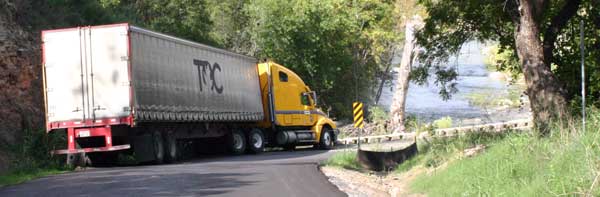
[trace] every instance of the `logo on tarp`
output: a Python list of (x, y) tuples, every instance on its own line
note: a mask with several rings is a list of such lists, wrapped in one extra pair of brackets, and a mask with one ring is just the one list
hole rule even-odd
[(360, 102), (355, 102), (353, 103), (354, 127), (357, 128), (363, 128), (364, 126), (364, 121), (363, 123), (364, 118), (363, 111), (363, 104)]
[(199, 85), (200, 91), (203, 91), (203, 87), (204, 85), (208, 85), (206, 77), (207, 74), (209, 74), (209, 79), (211, 83), (211, 91), (215, 91), (219, 94), (221, 94), (223, 90), (223, 86), (218, 86), (218, 85), (215, 78), (215, 72), (218, 68), (219, 73), (220, 71), (221, 73), (221, 69), (219, 64), (215, 62), (215, 63), (211, 65), (208, 61), (194, 59), (193, 62), (194, 65), (197, 66), (198, 72), (199, 81)]

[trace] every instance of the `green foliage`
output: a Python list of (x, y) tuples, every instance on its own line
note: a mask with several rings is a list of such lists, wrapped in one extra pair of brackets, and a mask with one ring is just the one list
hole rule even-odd
[(450, 163), (447, 167), (429, 175), (422, 175), (413, 182), (413, 189), (417, 192), (423, 192), (430, 196), (462, 196), (485, 195), (530, 196), (550, 196), (565, 195), (570, 196), (585, 195), (596, 196), (600, 195), (600, 188), (592, 183), (598, 178), (600, 170), (598, 156), (600, 152), (597, 143), (600, 139), (600, 135), (594, 128), (600, 127), (600, 116), (596, 110), (588, 120), (588, 132), (582, 134), (579, 126), (574, 126), (569, 129), (558, 127), (553, 128), (553, 137), (541, 138), (527, 134), (511, 134), (496, 142), (488, 143), (488, 149), (482, 154), (476, 157), (461, 159)]
[[(426, 82), (430, 69), (435, 69), (438, 76), (436, 83), (442, 87), (440, 93), (444, 96), (453, 93), (452, 82), (456, 77), (452, 74), (452, 69), (443, 64), (449, 56), (458, 52), (463, 43), (473, 40), (486, 41), (495, 41), (498, 45), (495, 51), (497, 55), (491, 63), (497, 70), (509, 72), (516, 76), (522, 72), (515, 49), (514, 34), (516, 25), (513, 16), (518, 15), (518, 6), (515, 1), (493, 0), (489, 1), (471, 0), (464, 1), (458, 0), (439, 1), (435, 0), (420, 0), (419, 2), (427, 11), (426, 25), (417, 35), (418, 44), (425, 48), (426, 53), (421, 56), (425, 66), (418, 68), (414, 70), (412, 79), (422, 83)], [(591, 98), (600, 98), (600, 72), (598, 72), (600, 64), (600, 40), (597, 36), (600, 32), (600, 0), (582, 0), (578, 14), (566, 22), (565, 28), (556, 30), (558, 39), (554, 42), (555, 48), (552, 52), (554, 57), (551, 61), (552, 70), (561, 82), (565, 84), (568, 92), (567, 98), (572, 98), (580, 92), (580, 77), (579, 22), (583, 20), (585, 28), (584, 41), (587, 52), (585, 60), (588, 75), (586, 79), (589, 85), (587, 90)], [(553, 16), (564, 17), (557, 14), (567, 1), (551, 1), (540, 19), (540, 40), (548, 38), (553, 31), (546, 31), (553, 22)], [(589, 99), (596, 105), (600, 105), (596, 99)]]
[(494, 71), (498, 71), (510, 74), (513, 80), (518, 79), (522, 76), (521, 67), (517, 56), (513, 50), (508, 50), (500, 48), (497, 43), (488, 47), (484, 53), (485, 57), (484, 62), (488, 68), (490, 70)]
[(329, 159), (324, 162), (324, 165), (331, 166), (339, 167), (347, 169), (358, 170), (362, 169), (361, 168), (359, 163), (358, 163), (356, 151), (343, 151), (335, 154), (329, 158)]
[(64, 163), (65, 157), (56, 156), (49, 154), (51, 150), (64, 146), (66, 143), (65, 135), (47, 135), (43, 130), (24, 130), (22, 139), (12, 146), (2, 148), (8, 150), (11, 154), (9, 170), (7, 173), (0, 176), (0, 185), (4, 185), (15, 184), (36, 178), (42, 176), (65, 172), (71, 170), (70, 168), (63, 165)]
[(452, 122), (453, 122), (451, 117), (447, 116), (433, 121), (432, 125), (436, 128), (439, 129), (443, 129), (452, 127)]
[(106, 11), (98, 1), (63, 0), (33, 1), (35, 0), (25, 0), (23, 1), (16, 1), (15, 4), (16, 9), (14, 15), (19, 16), (17, 21), (24, 27), (30, 28), (31, 31), (36, 32), (46, 29), (71, 27), (75, 25), (93, 25), (104, 24), (108, 22), (113, 22), (113, 17), (111, 13)]
[(209, 35), (212, 29), (213, 23), (210, 17), (207, 6), (207, 2), (203, 0), (180, 0), (158, 1), (126, 1), (114, 0), (106, 1), (106, 0), (101, 3), (105, 7), (104, 11), (110, 13), (112, 17), (112, 21), (127, 22), (160, 32), (173, 35), (190, 40), (207, 44), (218, 45)]
[(553, 71), (564, 84), (568, 92), (568, 97), (574, 99), (580, 94), (581, 88), (581, 68), (580, 39), (579, 35), (580, 33), (579, 22), (584, 21), (584, 38), (585, 56), (584, 60), (586, 75), (586, 82), (587, 102), (597, 107), (600, 107), (600, 38), (597, 36), (600, 35), (600, 0), (583, 0), (579, 14), (568, 23), (567, 27), (561, 35), (565, 39), (560, 39), (556, 42), (555, 61), (553, 64)]
[(369, 115), (368, 119), (373, 122), (378, 123), (383, 123), (389, 119), (389, 114), (383, 107), (379, 106), (374, 106), (369, 108)]
[(256, 55), (257, 48), (256, 44), (252, 39), (254, 32), (252, 32), (252, 24), (256, 22), (251, 20), (248, 7), (252, 1), (246, 0), (231, 1), (209, 0), (207, 3), (208, 11), (210, 14), (210, 19), (212, 22), (212, 31), (210, 31), (209, 36), (221, 46), (234, 52), (240, 53), (252, 56)]
[(391, 43), (395, 43), (400, 35), (394, 30), (396, 26), (393, 13), (394, 5), (386, 1), (363, 0), (357, 1), (330, 0), (326, 1), (316, 0), (287, 2), (274, 0), (260, 0), (254, 2), (247, 7), (252, 23), (252, 39), (256, 44), (258, 57), (269, 58), (290, 68), (300, 75), (310, 87), (320, 93), (324, 105), (333, 107), (333, 113), (340, 117), (351, 117), (349, 107), (354, 100), (358, 87), (359, 99), (368, 104), (375, 84), (375, 73), (382, 69), (381, 57)]
[(379, 106), (373, 106), (368, 108), (369, 112), (368, 117), (367, 119), (370, 123), (375, 125), (375, 131), (371, 133), (373, 134), (384, 134), (388, 133), (386, 127), (387, 127), (387, 123), (389, 119), (389, 113)]
[(71, 169), (66, 169), (47, 167), (40, 167), (38, 168), (33, 168), (25, 170), (13, 171), (3, 175), (0, 175), (0, 186), (12, 185), (21, 183), (41, 177), (57, 174), (64, 173)]
[(407, 131), (413, 131), (417, 133), (426, 132), (433, 133), (433, 132), (435, 128), (430, 124), (425, 123), (420, 120), (415, 116), (410, 116), (410, 115), (406, 117), (405, 124)]

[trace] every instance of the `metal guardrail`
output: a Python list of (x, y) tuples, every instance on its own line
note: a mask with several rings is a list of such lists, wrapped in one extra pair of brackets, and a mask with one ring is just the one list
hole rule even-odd
[[(503, 122), (485, 124), (469, 126), (440, 129), (434, 130), (433, 135), (439, 137), (449, 137), (458, 135), (462, 135), (471, 132), (500, 132), (508, 130), (523, 130), (531, 128), (533, 124), (531, 119), (518, 119), (520, 120), (515, 120)], [(336, 140), (338, 144), (356, 144), (360, 141), (365, 144), (379, 142), (391, 141), (400, 140), (407, 138), (414, 138), (417, 134), (414, 132), (409, 132), (407, 133), (398, 133), (383, 135), (368, 136), (356, 137), (352, 137), (340, 139)], [(426, 137), (431, 137), (428, 132), (424, 132), (420, 134), (419, 138)]]

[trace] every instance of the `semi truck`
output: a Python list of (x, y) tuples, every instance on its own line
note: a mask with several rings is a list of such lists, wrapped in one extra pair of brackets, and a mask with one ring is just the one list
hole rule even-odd
[(53, 150), (53, 154), (66, 154), (68, 164), (83, 165), (83, 161), (93, 163), (114, 162), (117, 154), (124, 153), (132, 154), (137, 162), (174, 162), (181, 158), (182, 147), (199, 139), (218, 139), (232, 154), (260, 153), (267, 147), (280, 147), (291, 149), (301, 145), (313, 145), (318, 148), (329, 149), (334, 146), (338, 132), (335, 124), (317, 105), (317, 94), (308, 87), (299, 76), (289, 69), (272, 61), (259, 61), (258, 59), (123, 23), (117, 24), (68, 28), (41, 31), (44, 98), (47, 134), (62, 133), (66, 135), (66, 146)]

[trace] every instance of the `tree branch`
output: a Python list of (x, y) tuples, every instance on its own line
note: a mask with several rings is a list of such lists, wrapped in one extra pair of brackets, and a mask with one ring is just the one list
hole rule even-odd
[(566, 26), (568, 21), (575, 15), (581, 3), (581, 0), (568, 0), (565, 4), (561, 9), (558, 14), (555, 15), (552, 19), (550, 25), (544, 32), (543, 36), (544, 36), (543, 44), (544, 50), (544, 62), (546, 66), (550, 67), (553, 61), (553, 51), (555, 47), (555, 42), (562, 29)]
[(519, 14), (518, 7), (518, 1), (516, 0), (505, 0), (504, 4), (503, 9), (508, 15), (511, 19), (514, 24), (518, 24), (519, 22), (520, 12)]

